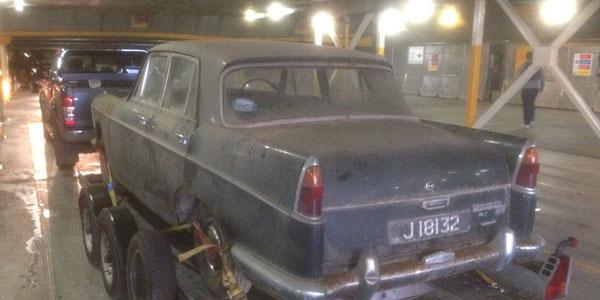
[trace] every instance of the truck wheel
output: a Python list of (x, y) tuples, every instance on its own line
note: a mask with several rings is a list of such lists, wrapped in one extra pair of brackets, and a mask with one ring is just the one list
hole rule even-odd
[(99, 219), (99, 249), (101, 268), (105, 290), (112, 299), (125, 299), (127, 295), (125, 266), (126, 260), (127, 246), (130, 239), (137, 230), (137, 227), (130, 211), (124, 207), (113, 207), (104, 209), (100, 212)]
[(99, 249), (98, 219), (98, 215), (101, 209), (112, 206), (112, 204), (103, 185), (99, 185), (95, 184), (81, 189), (79, 200), (79, 209), (80, 213), (81, 227), (85, 253), (88, 260), (92, 266), (99, 267), (100, 260)]
[(175, 299), (177, 293), (176, 276), (175, 267), (169, 244), (164, 235), (157, 231), (151, 230), (144, 230), (136, 233), (129, 244), (127, 256), (127, 286), (129, 299), (153, 299), (160, 300)]
[[(211, 293), (221, 299), (228, 299), (227, 291), (222, 282), (222, 272), (223, 268), (221, 258), (219, 253), (213, 249), (208, 249), (208, 250), (196, 256), (195, 261), (205, 284), (206, 284)], [(224, 247), (225, 243), (224, 236), (219, 226), (214, 220), (209, 220), (204, 227), (205, 233), (211, 243)], [(242, 273), (233, 266), (232, 266), (235, 278), (238, 285), (244, 294), (247, 294), (252, 285), (250, 281), (245, 278)], [(199, 246), (202, 242), (196, 239), (196, 242)]]
[(61, 140), (58, 136), (53, 142), (54, 146), (55, 155), (56, 163), (59, 168), (64, 170), (68, 170), (72, 169), (78, 160), (78, 154), (73, 146)]

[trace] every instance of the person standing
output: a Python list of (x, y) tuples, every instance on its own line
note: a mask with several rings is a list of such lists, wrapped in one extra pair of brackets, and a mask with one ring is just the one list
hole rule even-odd
[[(523, 106), (523, 112), (524, 122), (525, 128), (529, 128), (534, 120), (535, 118), (535, 101), (539, 93), (543, 92), (545, 84), (545, 80), (543, 70), (541, 69), (535, 73), (523, 87), (521, 93), (522, 102)], [(518, 76), (522, 75), (532, 63), (533, 56), (533, 52), (527, 52), (526, 56), (526, 60), (524, 64), (519, 68), (518, 72)]]

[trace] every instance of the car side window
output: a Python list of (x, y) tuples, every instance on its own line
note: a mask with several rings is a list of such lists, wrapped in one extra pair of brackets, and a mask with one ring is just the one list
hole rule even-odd
[(185, 112), (187, 103), (191, 93), (192, 88), (191, 86), (194, 79), (196, 64), (192, 61), (188, 59), (176, 56), (171, 58), (171, 65), (165, 91), (164, 99), (162, 103), (162, 107), (182, 114)]
[(134, 96), (142, 101), (153, 105), (157, 105), (161, 98), (168, 70), (168, 57), (161, 55), (151, 55), (148, 60), (144, 69), (143, 77), (138, 84)]

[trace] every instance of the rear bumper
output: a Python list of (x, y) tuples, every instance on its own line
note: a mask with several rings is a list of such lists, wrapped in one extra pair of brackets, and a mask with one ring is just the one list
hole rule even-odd
[(371, 251), (364, 251), (355, 269), (351, 271), (327, 275), (323, 279), (319, 280), (300, 278), (286, 272), (264, 261), (243, 245), (233, 245), (231, 252), (238, 268), (254, 283), (279, 298), (286, 299), (325, 299), (357, 297), (361, 299), (369, 299), (378, 290), (382, 290), (431, 281), (439, 278), (461, 273), (476, 268), (483, 268), (500, 269), (514, 260), (522, 261), (534, 257), (543, 250), (544, 242), (542, 238), (531, 238), (516, 240), (514, 232), (509, 229), (503, 229), (491, 243), (462, 249), (455, 252), (443, 252), (431, 254), (419, 260), (407, 261), (384, 265), (379, 265), (377, 258)]

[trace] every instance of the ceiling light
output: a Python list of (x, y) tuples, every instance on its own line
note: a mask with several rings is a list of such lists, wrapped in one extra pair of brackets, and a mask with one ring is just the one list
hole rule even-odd
[(266, 17), (265, 13), (260, 13), (255, 11), (254, 9), (249, 8), (247, 9), (246, 9), (244, 13), (244, 17), (245, 21), (249, 22), (253, 22), (259, 19), (265, 18)]
[(23, 54), (26, 58), (30, 58), (31, 56), (29, 53), (25, 52), (23, 52)]
[(458, 26), (461, 22), (461, 18), (459, 12), (455, 6), (447, 6), (442, 9), (442, 10), (439, 15), (438, 22), (438, 24), (444, 27), (449, 28), (454, 28)]
[(573, 18), (577, 11), (577, 6), (576, 1), (572, 0), (545, 0), (540, 7), (540, 12), (542, 19), (546, 24), (553, 25), (559, 25), (564, 24), (568, 22)]
[(394, 8), (388, 8), (381, 13), (378, 18), (378, 28), (379, 32), (385, 35), (393, 35), (406, 30), (406, 24), (404, 15), (402, 11), (398, 9)]
[(14, 7), (17, 12), (22, 12), (24, 9), (24, 4), (25, 6), (24, 0), (15, 0), (14, 3)]
[(324, 34), (328, 34), (330, 37), (335, 35), (335, 26), (334, 19), (332, 15), (326, 12), (319, 12), (313, 16), (311, 22), (312, 26), (315, 36), (315, 45), (322, 45), (322, 39)]
[(278, 21), (282, 19), (284, 17), (294, 12), (294, 9), (286, 6), (278, 2), (273, 2), (267, 7), (267, 11), (266, 14), (268, 18), (274, 21)]
[(431, 0), (409, 0), (406, 4), (404, 8), (404, 12), (409, 22), (419, 24), (427, 22), (433, 15), (435, 11), (435, 3)]

